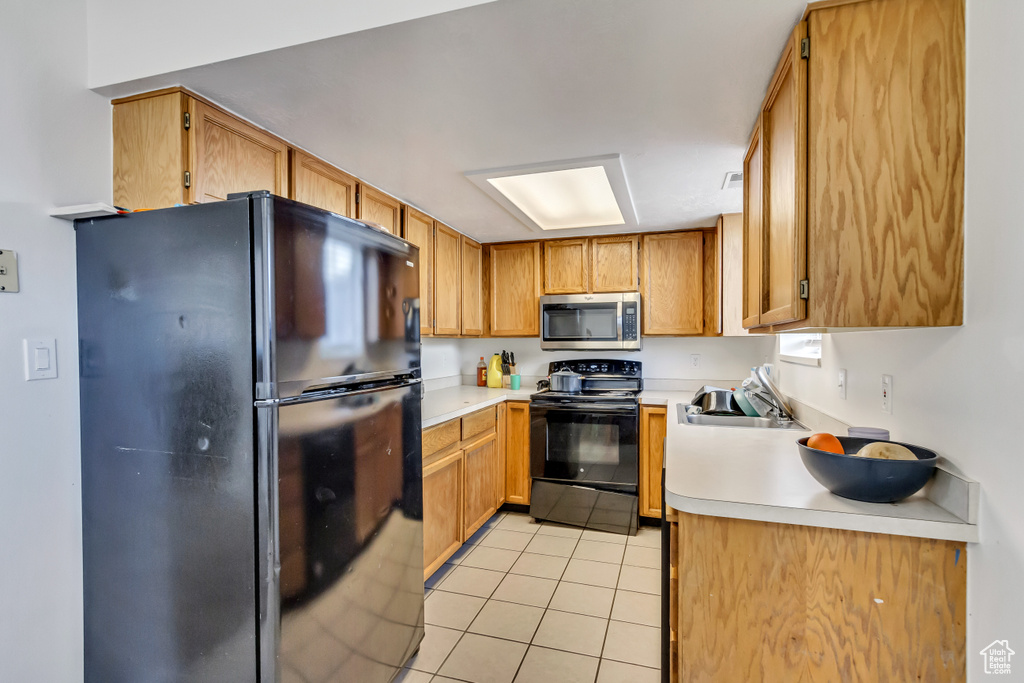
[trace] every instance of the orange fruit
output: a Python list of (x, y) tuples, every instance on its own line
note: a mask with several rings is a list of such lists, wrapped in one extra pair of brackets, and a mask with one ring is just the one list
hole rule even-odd
[(808, 438), (807, 446), (814, 449), (839, 454), (843, 454), (844, 450), (842, 445), (838, 438), (829, 433), (817, 433)]

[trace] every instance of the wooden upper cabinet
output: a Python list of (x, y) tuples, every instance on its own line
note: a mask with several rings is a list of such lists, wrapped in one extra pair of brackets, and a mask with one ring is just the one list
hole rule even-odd
[(540, 257), (540, 245), (537, 241), (490, 245), (489, 281), (490, 285), (489, 318), (491, 336), (526, 337), (539, 336)]
[(362, 221), (369, 222), (379, 225), (395, 235), (401, 235), (401, 209), (402, 205), (400, 201), (364, 183), (359, 184), (359, 197), (357, 205), (357, 218)]
[(642, 236), (641, 263), (642, 335), (701, 335), (704, 329), (704, 293), (703, 289), (704, 267), (704, 234), (699, 230), (681, 232), (646, 234)]
[(743, 177), (744, 186), (742, 248), (742, 325), (746, 328), (759, 326), (763, 287), (761, 266), (762, 250), (762, 219), (763, 185), (760, 116), (754, 129), (749, 147), (744, 160)]
[(188, 168), (188, 132), (184, 125), (184, 118), (188, 110), (188, 96), (176, 90), (158, 95), (115, 101), (112, 108), (113, 152), (113, 200), (115, 205), (131, 209), (168, 207), (188, 201), (183, 175)]
[(435, 221), (435, 258), (434, 333), (438, 335), (460, 335), (462, 326), (461, 310), (461, 235), (445, 225)]
[(806, 280), (807, 243), (806, 220), (806, 143), (807, 61), (801, 57), (801, 43), (806, 36), (807, 22), (799, 22), (791, 35), (770, 86), (762, 112), (762, 140), (763, 180), (765, 191), (763, 206), (763, 248), (761, 262), (763, 288), (760, 323), (767, 324), (797, 321), (806, 317), (806, 301), (800, 297), (801, 281)]
[(231, 193), (259, 190), (267, 190), (277, 195), (288, 196), (288, 145), (281, 140), (197, 99), (190, 99), (191, 125), (190, 166), (192, 170), (190, 203), (201, 203), (223, 200)]
[(578, 239), (550, 240), (543, 242), (544, 294), (561, 294), (588, 293), (590, 285), (589, 271), (590, 259), (590, 248), (589, 239)]
[(420, 324), (421, 336), (433, 334), (434, 304), (434, 222), (432, 218), (406, 205), (402, 237), (419, 248), (420, 310)]
[(357, 212), (355, 198), (358, 182), (355, 178), (326, 163), (300, 150), (291, 149), (291, 199), (311, 205), (354, 219)]
[(747, 336), (748, 332), (744, 329), (742, 312), (744, 293), (743, 253), (744, 215), (735, 213), (733, 214), (723, 214), (719, 219), (719, 228), (718, 232), (721, 252), (721, 316), (723, 336)]
[(639, 282), (639, 238), (636, 234), (627, 236), (607, 236), (590, 238), (591, 250), (591, 261), (590, 272), (591, 292), (598, 293), (626, 292), (637, 291)]
[(462, 316), (461, 335), (466, 336), (479, 336), (483, 335), (484, 315), (483, 274), (483, 249), (481, 244), (463, 235), (461, 239), (462, 256), (461, 267), (461, 308)]

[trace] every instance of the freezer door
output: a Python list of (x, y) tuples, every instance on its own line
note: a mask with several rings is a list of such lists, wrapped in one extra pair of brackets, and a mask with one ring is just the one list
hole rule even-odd
[(261, 434), (260, 482), (261, 614), (261, 680), (265, 683), (279, 681), (388, 683), (418, 647), (423, 635), (423, 580), (421, 424), (419, 383), (414, 380), (388, 388), (358, 390), (344, 397), (307, 395), (291, 401), (257, 403), (259, 430)]
[(290, 200), (259, 194), (252, 195), (257, 288), (261, 295), (257, 302), (257, 398), (287, 397), (337, 384), (364, 374), (419, 370), (419, 304), (418, 249), (405, 241), (361, 223)]

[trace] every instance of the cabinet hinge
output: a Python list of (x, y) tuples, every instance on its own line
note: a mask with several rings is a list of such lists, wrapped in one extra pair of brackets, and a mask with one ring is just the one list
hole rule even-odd
[(191, 186), (191, 175), (189, 171), (185, 171), (184, 174), (184, 187), (186, 188), (190, 188)]
[(183, 115), (183, 123), (185, 131), (190, 129), (190, 113), (186, 111)]
[(809, 298), (809, 284), (807, 279), (799, 281), (799, 298), (805, 300)]
[(803, 59), (808, 59), (810, 55), (810, 42), (809, 37), (806, 37), (801, 40), (800, 45), (800, 57)]

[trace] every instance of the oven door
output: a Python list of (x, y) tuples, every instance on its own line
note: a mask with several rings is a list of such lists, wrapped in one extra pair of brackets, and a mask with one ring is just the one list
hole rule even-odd
[(603, 401), (598, 403), (570, 402), (551, 404), (532, 402), (530, 407), (531, 423), (531, 477), (536, 480), (590, 487), (595, 489), (634, 494), (638, 492), (638, 444), (639, 408), (636, 403)]
[(592, 295), (592, 299), (608, 299), (585, 302), (579, 301), (577, 296), (544, 296), (541, 301), (541, 348), (548, 350), (571, 349), (622, 349), (623, 327), (621, 295)]

